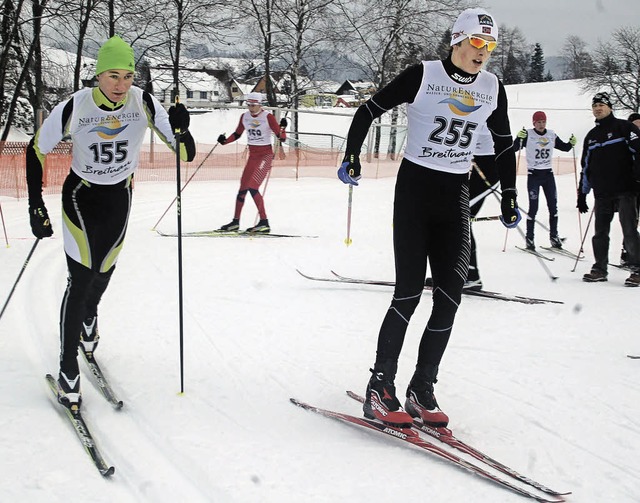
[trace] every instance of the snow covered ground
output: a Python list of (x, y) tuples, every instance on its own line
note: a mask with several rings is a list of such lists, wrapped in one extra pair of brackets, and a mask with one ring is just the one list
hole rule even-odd
[[(183, 242), (184, 298), (184, 395), (180, 387), (176, 238), (160, 237), (150, 229), (176, 194), (174, 184), (138, 183), (125, 247), (100, 309), (101, 344), (96, 354), (126, 407), (115, 412), (98, 393), (81, 362), (86, 415), (106, 459), (117, 468), (112, 480), (104, 480), (94, 468), (50, 395), (43, 374), (57, 372), (59, 308), (66, 275), (61, 235), (59, 195), (45, 197), (55, 230), (54, 238), (40, 242), (0, 323), (0, 500), (39, 502), (85, 501), (100, 502), (238, 502), (435, 501), (518, 502), (524, 499), (398, 441), (349, 427), (292, 406), (290, 396), (322, 407), (359, 415), (359, 405), (345, 395), (345, 390), (364, 391), (374, 357), (378, 329), (391, 298), (391, 288), (309, 282), (294, 269), (328, 277), (331, 271), (364, 278), (394, 279), (391, 234), (393, 179), (366, 179), (354, 191), (351, 247), (345, 247), (347, 188), (336, 179), (270, 180), (265, 198), (273, 232), (319, 236), (296, 239), (185, 238)], [(587, 258), (572, 272), (574, 261), (559, 255), (546, 265), (560, 278), (553, 283), (534, 257), (514, 248), (523, 242), (516, 231), (507, 232), (497, 221), (474, 223), (483, 282), (489, 290), (561, 300), (565, 304), (527, 305), (464, 297), (435, 391), (456, 435), (519, 471), (555, 489), (573, 491), (570, 502), (637, 502), (640, 498), (637, 453), (640, 449), (640, 362), (626, 358), (629, 353), (640, 354), (637, 307), (640, 291), (622, 286), (628, 273), (612, 268), (608, 284), (586, 284), (580, 280), (593, 261), (589, 238), (585, 245)], [(184, 232), (213, 228), (229, 221), (238, 181), (193, 182), (184, 192), (182, 212)], [(11, 244), (0, 248), (0, 304), (4, 302), (32, 245), (25, 200), (0, 199)], [(559, 176), (560, 229), (569, 250), (580, 248), (574, 175)], [(413, 371), (419, 338), (430, 312), (430, 293), (425, 293), (409, 328), (396, 382), (402, 393)], [(570, 95), (565, 99), (584, 102), (587, 113), (564, 122), (550, 118), (549, 125), (564, 137), (590, 129), (589, 97)], [(621, 239), (618, 223), (612, 226), (611, 261), (618, 261)], [(255, 207), (247, 202), (241, 226), (254, 224)], [(170, 212), (157, 228), (175, 231), (175, 212)], [(490, 198), (482, 209), (485, 216), (498, 214), (498, 203)], [(552, 88), (536, 87), (541, 109)], [(546, 245), (547, 235), (539, 228), (537, 245)], [(525, 177), (518, 177), (520, 194), (525, 194)], [(543, 204), (538, 217), (546, 225), (547, 213)], [(525, 119), (514, 119), (514, 131)]]

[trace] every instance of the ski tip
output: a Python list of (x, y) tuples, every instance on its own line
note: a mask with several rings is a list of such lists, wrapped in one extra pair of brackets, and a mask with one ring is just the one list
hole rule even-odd
[(304, 409), (309, 409), (312, 407), (307, 404), (295, 398), (289, 398), (290, 402), (295, 405)]
[(358, 401), (363, 402), (364, 400), (360, 395), (350, 390), (347, 390), (346, 392), (348, 396)]
[(103, 477), (108, 477), (112, 476), (115, 472), (115, 467), (111, 466), (105, 469), (101, 469), (100, 472)]

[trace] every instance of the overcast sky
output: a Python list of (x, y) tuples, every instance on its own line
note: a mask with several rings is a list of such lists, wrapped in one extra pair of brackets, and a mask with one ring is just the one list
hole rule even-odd
[(497, 20), (499, 24), (506, 24), (509, 28), (519, 27), (530, 44), (538, 42), (542, 45), (545, 57), (560, 55), (565, 39), (570, 35), (577, 35), (588, 43), (588, 50), (593, 50), (598, 40), (606, 41), (611, 38), (611, 33), (621, 26), (640, 27), (640, 0), (546, 0), (539, 2), (525, 2), (517, 0), (484, 0), (483, 3), (487, 9)]

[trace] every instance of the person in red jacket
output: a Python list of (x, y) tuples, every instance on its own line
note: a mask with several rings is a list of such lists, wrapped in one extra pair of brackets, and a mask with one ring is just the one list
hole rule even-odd
[(236, 129), (228, 138), (222, 133), (217, 140), (222, 146), (231, 143), (241, 137), (242, 133), (246, 130), (249, 150), (249, 156), (241, 177), (239, 189), (236, 200), (234, 216), (231, 222), (220, 227), (219, 231), (238, 231), (240, 218), (247, 192), (251, 194), (259, 213), (260, 219), (256, 226), (248, 228), (246, 232), (263, 233), (270, 233), (270, 228), (264, 205), (264, 200), (259, 191), (260, 186), (267, 176), (271, 168), (274, 154), (271, 144), (271, 132), (283, 143), (286, 139), (285, 129), (287, 125), (287, 120), (283, 118), (278, 125), (275, 116), (262, 108), (262, 93), (249, 93), (246, 101), (249, 110), (243, 113)]

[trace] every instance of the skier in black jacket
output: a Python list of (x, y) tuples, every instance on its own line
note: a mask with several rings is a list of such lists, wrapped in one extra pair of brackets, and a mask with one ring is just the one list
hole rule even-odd
[(637, 230), (637, 222), (638, 216), (637, 201), (640, 177), (640, 129), (630, 122), (613, 116), (611, 100), (606, 92), (595, 94), (592, 101), (592, 110), (597, 124), (585, 137), (581, 162), (582, 170), (578, 192), (577, 207), (581, 213), (586, 213), (589, 209), (586, 202), (587, 193), (593, 188), (595, 200), (594, 206), (595, 226), (592, 242), (595, 261), (590, 272), (582, 276), (585, 282), (598, 282), (607, 281), (610, 224), (617, 210), (632, 273), (624, 285), (635, 287), (640, 286), (640, 237)]

